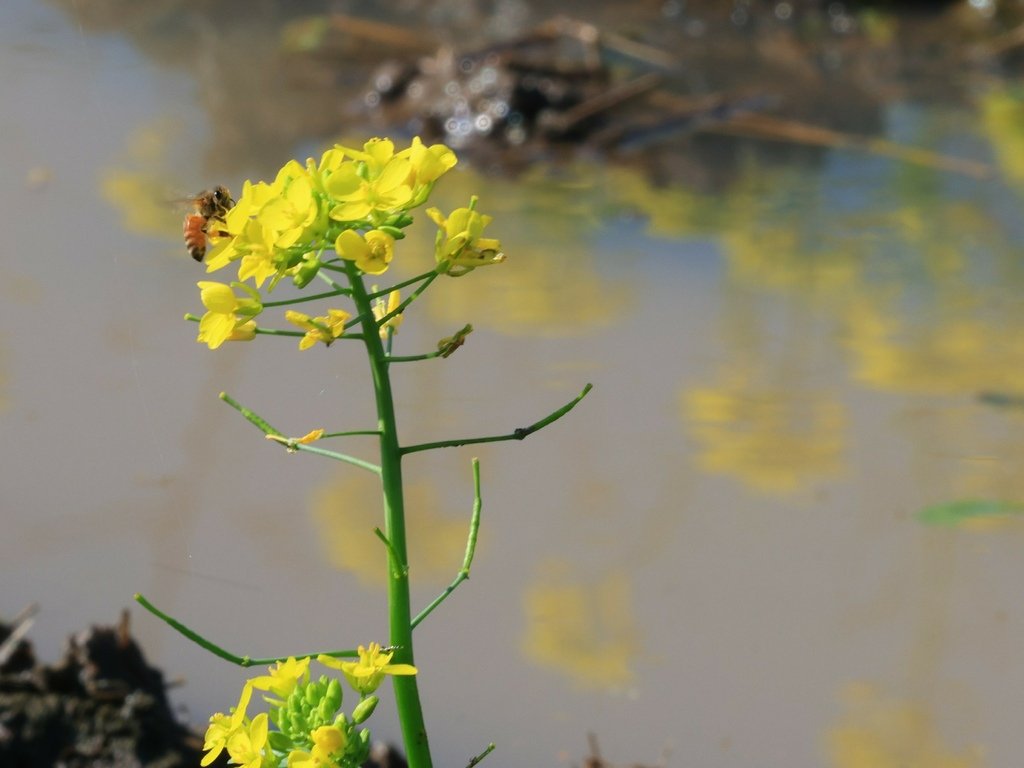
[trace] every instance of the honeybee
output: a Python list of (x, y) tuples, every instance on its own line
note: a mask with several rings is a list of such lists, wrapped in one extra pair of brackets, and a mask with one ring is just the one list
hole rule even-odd
[(219, 185), (212, 190), (205, 190), (189, 200), (194, 210), (185, 216), (183, 226), (183, 234), (188, 253), (197, 261), (202, 261), (206, 253), (207, 235), (211, 233), (210, 226), (211, 222), (223, 222), (226, 214), (235, 204), (227, 187)]

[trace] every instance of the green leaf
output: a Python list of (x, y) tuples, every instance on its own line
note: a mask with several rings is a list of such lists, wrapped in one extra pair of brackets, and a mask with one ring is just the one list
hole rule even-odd
[(916, 516), (920, 522), (931, 525), (944, 525), (953, 526), (970, 521), (999, 517), (1024, 514), (1024, 502), (976, 499), (964, 499), (928, 507), (918, 512)]

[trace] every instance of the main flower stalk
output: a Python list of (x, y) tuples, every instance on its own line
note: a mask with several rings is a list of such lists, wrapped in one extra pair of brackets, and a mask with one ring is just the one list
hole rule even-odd
[[(360, 272), (353, 262), (346, 262), (346, 269), (357, 314), (362, 317), (363, 336), (373, 379), (380, 436), (380, 461), (385, 528), (384, 533), (390, 545), (387, 549), (389, 561), (388, 584), (389, 635), (396, 663), (414, 664), (411, 608), (401, 458), (387, 356), (373, 314), (371, 302)], [(409, 768), (431, 768), (432, 764), (426, 729), (415, 675), (393, 677), (395, 697)]]

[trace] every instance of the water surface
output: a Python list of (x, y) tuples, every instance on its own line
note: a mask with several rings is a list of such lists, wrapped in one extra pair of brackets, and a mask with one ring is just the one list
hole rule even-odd
[[(586, 151), (506, 175), (466, 161), (437, 188), (441, 208), (479, 193), (510, 258), (506, 264), (439, 287), (405, 319), (397, 349), (414, 354), (471, 321), (471, 341), (449, 360), (400, 368), (395, 381), (404, 443), (510, 430), (543, 416), (593, 381), (596, 388), (572, 415), (526, 441), (412, 456), (407, 462), (416, 605), (424, 605), (456, 575), (471, 507), (470, 457), (482, 459), (485, 501), (480, 547), (470, 581), (417, 631), (421, 684), (438, 765), (459, 765), (494, 740), (493, 766), (578, 764), (592, 730), (611, 762), (653, 764), (669, 749), (671, 765), (911, 765), (1014, 766), (1023, 747), (1016, 714), (1023, 685), (1020, 524), (1011, 514), (940, 527), (921, 522), (919, 510), (962, 500), (1023, 501), (1024, 411), (1015, 406), (1023, 360), (1024, 102), (1004, 59), (970, 60), (965, 53), (1000, 30), (979, 11), (960, 25), (824, 11), (819, 57), (808, 56), (784, 10), (755, 26), (666, 4), (641, 4), (627, 22), (614, 4), (592, 7), (592, 18), (697, 60), (667, 78), (677, 92), (708, 93), (742, 84), (780, 96), (794, 120), (929, 151), (927, 155), (681, 131), (627, 158)], [(278, 451), (216, 397), (225, 390), (289, 434), (372, 425), (366, 364), (344, 344), (300, 355), (290, 340), (267, 339), (208, 352), (181, 315), (201, 310), (194, 282), (205, 277), (179, 243), (180, 213), (167, 201), (210, 185), (271, 175), (284, 160), (389, 129), (357, 109), (371, 61), (324, 79), (324, 63), (273, 58), (287, 17), (267, 3), (264, 15), (182, 9), (83, 11), (78, 5), (17, 0), (0, 11), (4, 104), (0, 197), (7, 214), (0, 303), (0, 413), (7, 445), (0, 471), (5, 532), (0, 541), (1, 612), (10, 616), (32, 600), (43, 606), (32, 636), (43, 659), (54, 659), (65, 636), (91, 622), (113, 622), (136, 590), (233, 651), (257, 655), (323, 650), (386, 637), (381, 551), (373, 536), (377, 489), (356, 470)], [(185, 684), (175, 696), (196, 724), (229, 705), (243, 676), (136, 610), (133, 628), (154, 661)], [(407, 3), (429, 40), (494, 33), (492, 15)], [(430, 265), (431, 224), (411, 230), (405, 276)], [(949, 43), (929, 59), (887, 44), (895, 32)], [(502, 23), (527, 28), (548, 12), (523, 4), (497, 4)], [(414, 18), (352, 5), (346, 11), (399, 24)], [(375, 733), (394, 740), (398, 730), (384, 706)], [(975, 163), (951, 170), (938, 157)]]

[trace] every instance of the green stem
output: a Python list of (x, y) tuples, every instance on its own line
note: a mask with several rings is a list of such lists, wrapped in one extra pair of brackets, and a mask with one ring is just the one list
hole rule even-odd
[[(371, 300), (361, 275), (352, 262), (346, 262), (353, 300), (363, 324), (363, 335), (373, 378), (380, 434), (380, 459), (384, 512), (384, 533), (391, 546), (387, 547), (389, 563), (388, 596), (390, 644), (396, 647), (394, 662), (414, 664), (407, 548), (400, 449), (387, 358), (372, 312)], [(432, 763), (416, 677), (412, 675), (392, 676), (396, 704), (409, 768), (432, 768)]]

